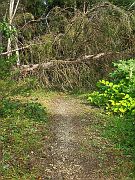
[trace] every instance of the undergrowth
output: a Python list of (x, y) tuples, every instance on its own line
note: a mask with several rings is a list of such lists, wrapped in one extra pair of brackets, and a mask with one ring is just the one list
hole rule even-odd
[(1, 119), (0, 134), (2, 156), (1, 165), (0, 172), (1, 170), (1, 177), (4, 179), (29, 179), (38, 177), (39, 172), (38, 172), (40, 168), (35, 170), (35, 165), (38, 161), (37, 158), (40, 158), (40, 155), (42, 151), (43, 139), (43, 137), (47, 135), (47, 130), (45, 124), (42, 122), (37, 122), (32, 120), (32, 119), (17, 117), (6, 117), (8, 118), (3, 118)]
[(110, 75), (111, 79), (110, 81), (102, 80), (100, 80), (97, 84), (99, 91), (96, 91), (89, 95), (88, 100), (89, 101), (95, 105), (100, 106), (98, 107), (103, 106), (108, 112), (122, 116), (124, 115), (135, 116), (135, 60), (133, 59), (131, 59), (127, 61), (121, 61), (117, 63), (113, 63), (116, 68), (116, 70)]
[[(103, 107), (107, 115), (108, 114), (109, 115), (106, 121), (105, 126), (104, 133), (103, 133), (105, 137), (111, 139), (114, 143), (118, 149), (122, 150), (130, 159), (134, 165), (133, 170), (134, 168), (135, 170), (135, 59), (129, 59), (131, 60), (123, 61), (118, 61), (120, 62), (114, 64), (115, 68), (114, 72), (110, 74), (110, 79), (109, 81), (105, 80), (100, 80), (97, 84), (98, 90), (100, 91), (96, 91), (88, 95), (88, 100), (90, 103), (99, 107)], [(134, 169), (133, 172), (131, 175), (133, 178), (135, 177)]]
[(17, 83), (7, 80), (1, 80), (0, 83), (1, 84), (0, 89), (0, 100), (1, 98), (0, 105), (0, 149), (1, 163), (0, 170), (2, 179), (37, 179), (40, 175), (40, 167), (36, 167), (42, 154), (43, 148), (43, 144), (45, 144), (44, 139), (48, 134), (47, 127), (47, 111), (45, 107), (44, 107), (34, 99), (28, 100), (31, 98), (23, 99), (23, 96), (29, 97), (35, 85), (35, 81), (32, 79), (26, 79), (25, 81), (21, 81)]
[(135, 123), (133, 118), (127, 117), (120, 117), (116, 116), (111, 118), (108, 120), (104, 134), (105, 136), (110, 138), (111, 139), (116, 143), (116, 147), (120, 149), (123, 149), (126, 155), (127, 155), (135, 160)]
[(46, 121), (46, 117), (47, 115), (46, 110), (40, 103), (34, 102), (30, 102), (22, 103), (22, 102), (18, 100), (5, 99), (0, 102), (0, 116), (5, 118), (10, 117), (18, 117), (31, 119), (37, 121), (44, 121), (44, 122)]
[(102, 136), (107, 139), (114, 143), (114, 147), (115, 149), (122, 152), (122, 157), (128, 162), (126, 166), (127, 167), (119, 167), (119, 172), (120, 174), (121, 168), (124, 168), (124, 171), (128, 170), (127, 175), (128, 178), (130, 179), (134, 179), (135, 177), (135, 125), (134, 118), (128, 117), (109, 116), (106, 120), (104, 127), (102, 130)]

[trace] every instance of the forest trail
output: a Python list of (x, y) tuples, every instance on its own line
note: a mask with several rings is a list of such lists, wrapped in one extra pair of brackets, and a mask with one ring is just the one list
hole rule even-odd
[(95, 128), (93, 129), (94, 125), (97, 125), (101, 121), (101, 117), (96, 116), (95, 111), (96, 111), (89, 106), (81, 102), (81, 100), (72, 97), (64, 96), (58, 96), (45, 102), (44, 102), (47, 106), (51, 114), (50, 121), (51, 131), (53, 134), (53, 140), (48, 144), (49, 154), (47, 159), (44, 163), (44, 172), (43, 179), (62, 180), (96, 180), (109, 179), (107, 180), (115, 179), (119, 179), (114, 171), (117, 163), (116, 161), (117, 157), (113, 156), (113, 152), (108, 152), (106, 148), (110, 149), (111, 145), (105, 140), (101, 137), (99, 132)]
[[(53, 167), (57, 170), (53, 172), (53, 179), (89, 179), (90, 177), (91, 172), (86, 172), (86, 170), (84, 171), (83, 163), (81, 157), (78, 153), (79, 149), (79, 141), (80, 141), (82, 137), (80, 135), (82, 134), (81, 129), (80, 123), (78, 118), (80, 113), (82, 112), (82, 107), (80, 107), (80, 103), (76, 102), (74, 99), (70, 99), (58, 98), (53, 102), (51, 107), (50, 109), (53, 114), (53, 124), (52, 129), (55, 135), (55, 140), (53, 144), (52, 145), (52, 153), (54, 166)], [(93, 163), (91, 158), (91, 160), (91, 166)]]

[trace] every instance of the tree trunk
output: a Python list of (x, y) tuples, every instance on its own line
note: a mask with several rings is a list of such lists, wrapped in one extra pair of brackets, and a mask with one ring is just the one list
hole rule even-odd
[[(10, 0), (9, 13), (9, 30), (13, 29), (12, 28), (12, 20), (13, 12), (14, 4), (14, 0)], [(11, 50), (11, 41), (12, 43), (11, 38), (10, 36), (8, 39), (7, 50), (7, 52), (10, 52)], [(13, 54), (10, 53), (8, 53), (8, 57), (9, 57)]]
[[(10, 0), (9, 11), (9, 30), (13, 29), (12, 28), (12, 25), (13, 19), (16, 13), (19, 3), (20, 0), (17, 1), (16, 6), (15, 4), (15, 0)], [(8, 54), (8, 58), (13, 54), (11, 53), (12, 51), (12, 46), (11, 48), (12, 42), (12, 37), (9, 37), (8, 39), (7, 50)], [(19, 49), (18, 48), (18, 41), (17, 32), (16, 34), (15, 45), (16, 49)], [(17, 64), (20, 63), (19, 58), (19, 51), (18, 50), (16, 51), (17, 59)]]

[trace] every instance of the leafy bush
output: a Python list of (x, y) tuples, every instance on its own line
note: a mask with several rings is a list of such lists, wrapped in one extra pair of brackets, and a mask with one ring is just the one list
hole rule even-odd
[(17, 30), (13, 27), (10, 27), (9, 22), (8, 24), (5, 20), (2, 22), (0, 22), (0, 32), (2, 32), (2, 33), (5, 37), (10, 38), (16, 31)]
[(111, 80), (109, 81), (104, 80), (100, 80), (97, 84), (97, 86), (99, 89), (99, 91), (97, 92), (93, 92), (93, 93), (89, 95), (88, 100), (89, 101), (95, 105), (100, 106), (104, 106), (107, 111), (122, 115), (128, 114), (129, 115), (135, 115), (135, 60), (133, 59), (131, 59), (127, 61), (122, 61), (122, 60), (116, 63), (114, 63), (114, 65), (116, 69), (113, 73), (110, 74)]

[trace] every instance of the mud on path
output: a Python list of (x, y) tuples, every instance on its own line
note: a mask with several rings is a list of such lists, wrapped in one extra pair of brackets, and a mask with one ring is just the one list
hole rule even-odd
[(117, 156), (113, 154), (114, 153), (105, 149), (111, 149), (111, 145), (105, 140), (100, 137), (99, 130), (93, 129), (93, 125), (97, 124), (101, 121), (101, 117), (96, 116), (95, 111), (91, 107), (84, 104), (79, 100), (71, 97), (61, 96), (57, 96), (52, 99), (45, 102), (47, 104), (50, 114), (51, 112), (50, 121), (51, 131), (53, 135), (52, 141), (48, 145), (49, 152), (48, 150), (46, 161), (45, 159), (41, 163), (43, 167), (43, 174), (42, 179), (63, 180), (86, 180), (119, 179), (123, 179), (115, 172), (114, 172), (117, 165)]

